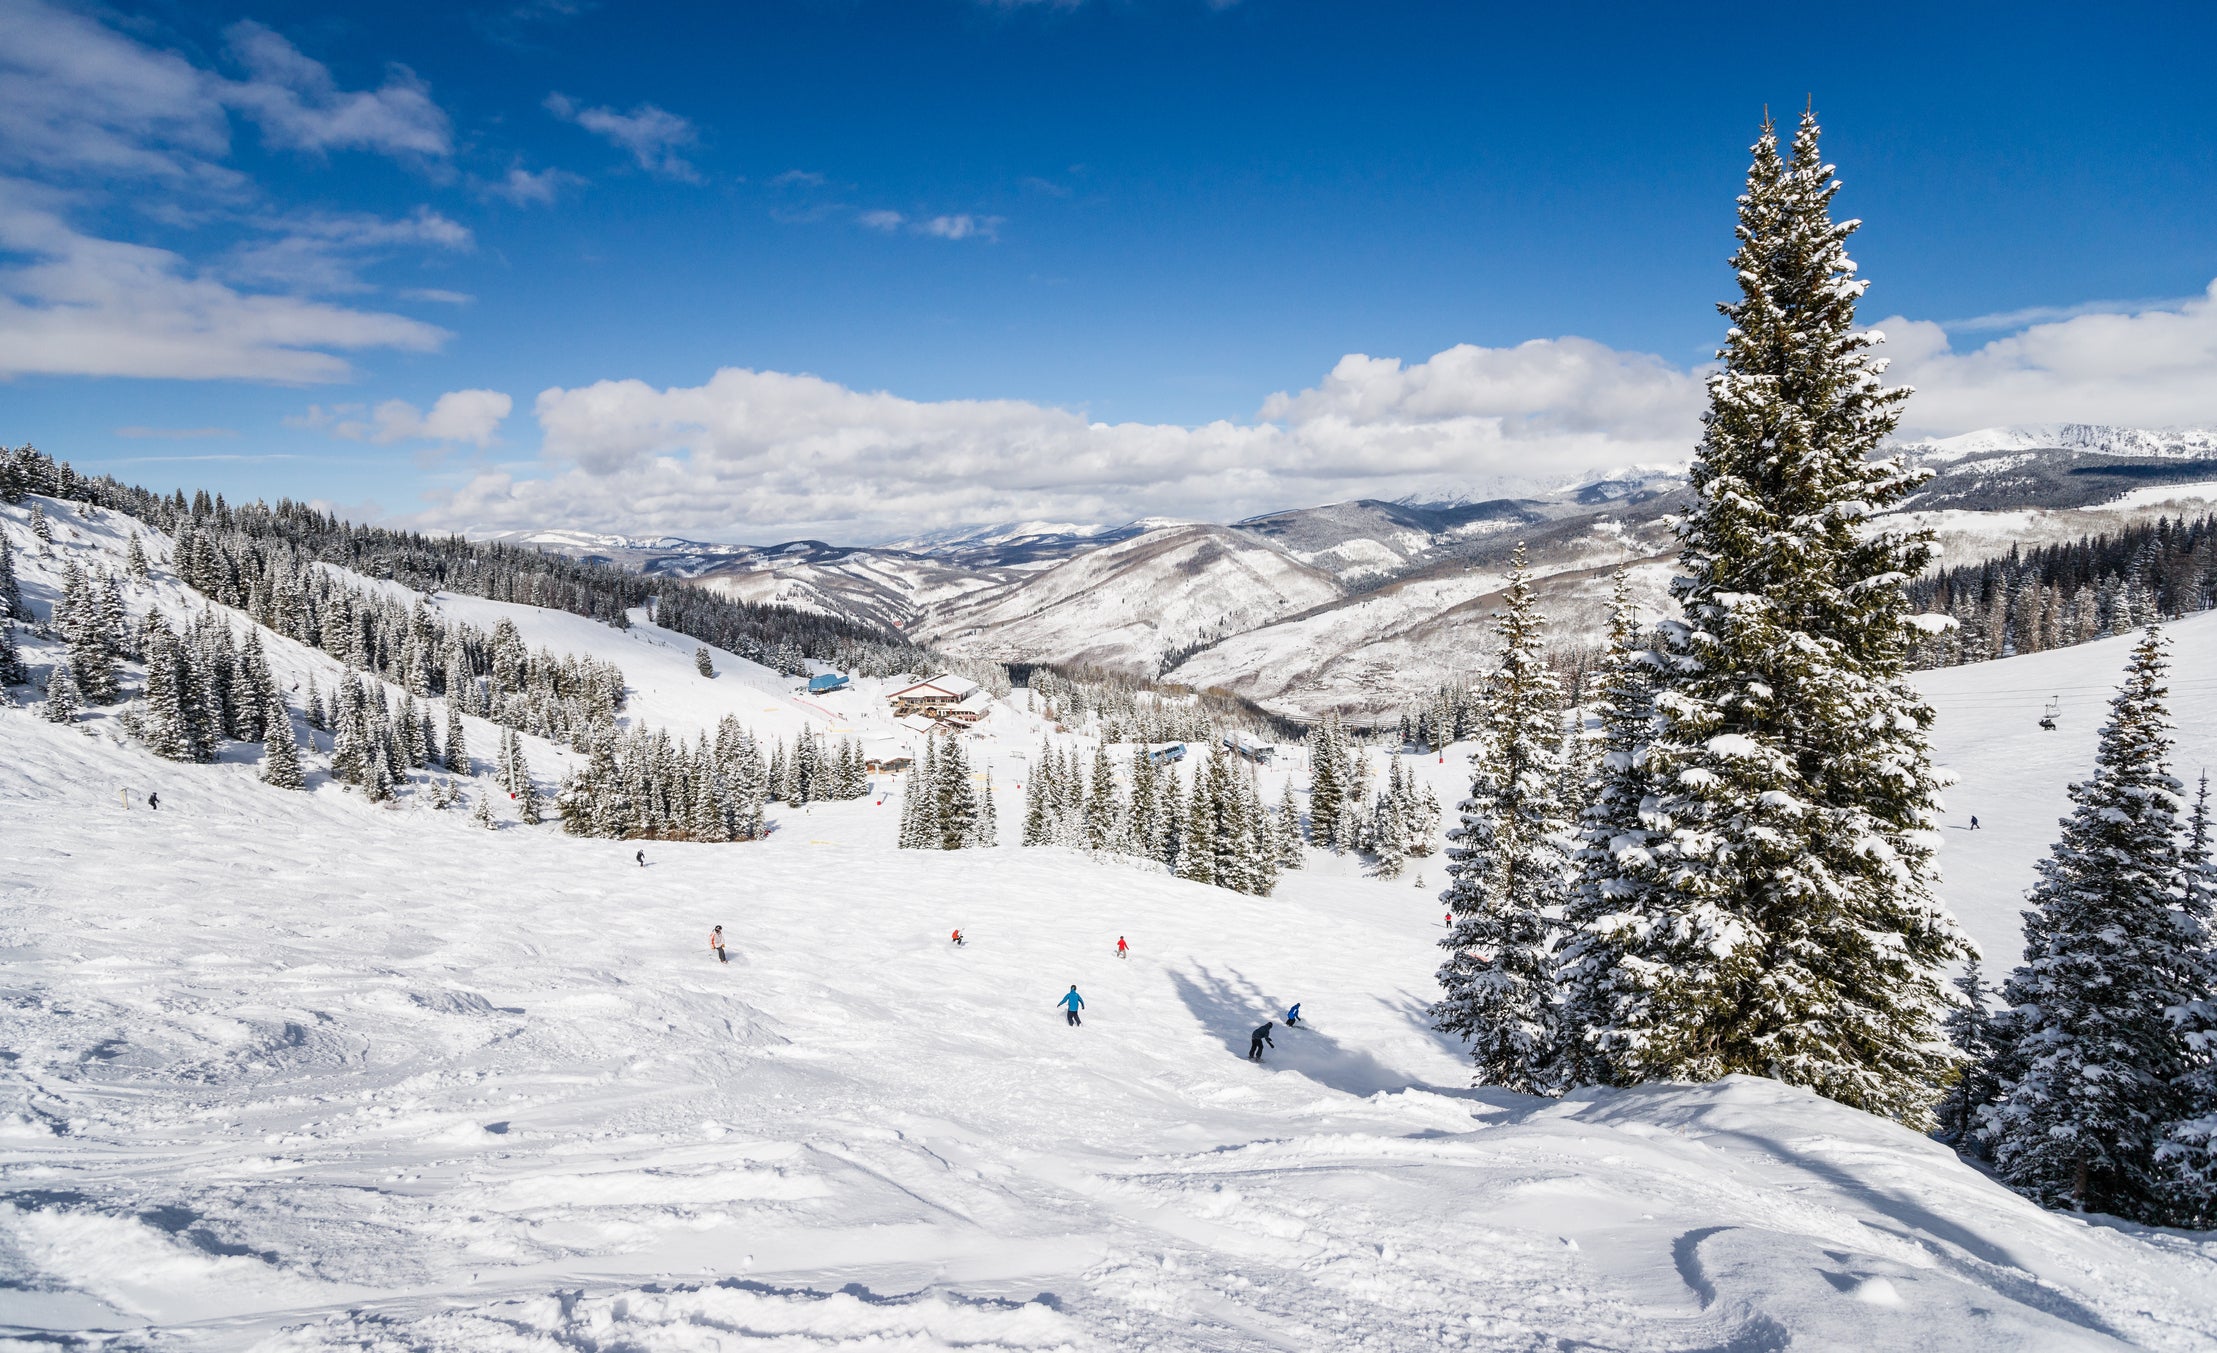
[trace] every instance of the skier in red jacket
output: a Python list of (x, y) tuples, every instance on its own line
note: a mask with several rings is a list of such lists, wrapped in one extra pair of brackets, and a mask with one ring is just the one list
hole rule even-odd
[(1128, 946), (1124, 937), (1119, 936), (1116, 947), (1117, 956), (1121, 959), (1128, 957)]

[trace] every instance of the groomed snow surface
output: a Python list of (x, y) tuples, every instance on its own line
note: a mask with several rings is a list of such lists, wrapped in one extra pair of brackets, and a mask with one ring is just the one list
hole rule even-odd
[[(597, 842), (411, 806), (381, 810), (315, 776), (304, 795), (257, 784), (250, 749), (215, 767), (165, 764), (115, 739), (0, 709), (0, 1087), (0, 1337), (116, 1348), (671, 1350), (2207, 1348), (2217, 1341), (2217, 1239), (2043, 1213), (1909, 1131), (1761, 1079), (1538, 1100), (1473, 1088), (1461, 1049), (1427, 1030), (1440, 878), (1375, 881), (1325, 857), (1257, 900), (1062, 850), (895, 852), (898, 796), (774, 811), (771, 840), (713, 847)], [(696, 727), (720, 706), (769, 730), (876, 726), (863, 689), (815, 710), (758, 668), (687, 682), (690, 643), (540, 613), (524, 631), (621, 661), (651, 722)], [(1994, 735), (1950, 754), (1972, 783), (2023, 784), (1976, 846), (2002, 844), (2001, 816), (2055, 813), (2064, 761), (1964, 766), (2010, 726), (1997, 711)], [(1011, 775), (1038, 729), (1007, 705), (984, 725), (1010, 839), (1021, 810)], [(2039, 680), (2107, 685), (2122, 651), (2112, 643), (2059, 653)], [(1307, 1022), (1250, 1065), (1247, 1032), (1297, 1000)], [(54, 550), (111, 548), (114, 523), (78, 525)], [(1067, 1027), (1055, 1001), (1074, 982), (1087, 1000), (1082, 1028)], [(735, 957), (718, 965), (705, 942), (720, 921)], [(2030, 878), (2016, 850), (1977, 867)], [(490, 603), (453, 601), (448, 612), (491, 624)], [(272, 645), (280, 670), (327, 660)], [(26, 562), (37, 601), (52, 559)], [(2074, 711), (2053, 749), (2086, 733)], [(559, 758), (531, 743), (542, 777)]]

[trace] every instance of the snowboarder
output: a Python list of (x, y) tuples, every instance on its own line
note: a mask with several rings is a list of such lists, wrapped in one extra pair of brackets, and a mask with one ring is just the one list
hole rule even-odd
[(720, 962), (728, 962), (728, 957), (725, 950), (723, 928), (719, 923), (712, 930), (710, 938), (710, 947)]
[(1259, 1063), (1262, 1059), (1262, 1049), (1266, 1043), (1274, 1049), (1274, 1042), (1270, 1034), (1274, 1026), (1274, 1021), (1267, 1021), (1252, 1032), (1248, 1060)]
[(1980, 830), (1979, 818), (1975, 815), (1971, 815), (1969, 822), (1969, 829), (1975, 831)]
[(1078, 1026), (1083, 1024), (1078, 1011), (1085, 1005), (1074, 983), (1066, 995), (1057, 1002), (1066, 1009), (1066, 1023), (1070, 1026)]
[(643, 848), (635, 852), (635, 858), (640, 868), (646, 868), (644, 857)]
[(961, 929), (957, 928), (951, 932), (951, 942), (957, 946), (963, 946), (965, 942)]
[(1285, 1017), (1285, 1022), (1289, 1028), (1299, 1025), (1300, 1003), (1296, 1002), (1291, 1007)]
[(158, 810), (159, 806), (158, 792), (151, 792), (148, 796), (149, 808)]
[(1128, 957), (1128, 946), (1124, 936), (1119, 936), (1116, 947), (1117, 956), (1121, 959)]

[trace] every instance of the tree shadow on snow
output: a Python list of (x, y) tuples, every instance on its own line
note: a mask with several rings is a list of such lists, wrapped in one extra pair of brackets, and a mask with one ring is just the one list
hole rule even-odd
[(1234, 970), (1221, 975), (1201, 965), (1191, 974), (1174, 970), (1170, 976), (1181, 1001), (1204, 1029), (1221, 1039), (1226, 1051), (1244, 1060), (1253, 1030), (1269, 1019), (1277, 1023), (1271, 1034), (1277, 1046), (1264, 1048), (1265, 1067), (1296, 1072), (1329, 1089), (1359, 1097), (1414, 1088), (1449, 1094), (1459, 1092), (1425, 1084), (1383, 1063), (1361, 1049), (1347, 1047), (1307, 1022), (1289, 1029), (1281, 1020), (1290, 1002), (1266, 994)]

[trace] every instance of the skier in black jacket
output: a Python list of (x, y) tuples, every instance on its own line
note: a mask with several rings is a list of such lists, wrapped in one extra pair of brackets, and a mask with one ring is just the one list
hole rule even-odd
[(1262, 1049), (1266, 1043), (1274, 1049), (1274, 1041), (1270, 1035), (1275, 1021), (1267, 1021), (1252, 1032), (1248, 1059), (1259, 1063), (1262, 1059)]

